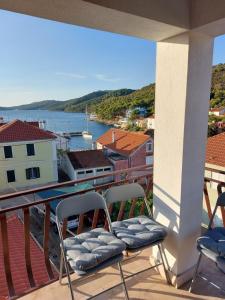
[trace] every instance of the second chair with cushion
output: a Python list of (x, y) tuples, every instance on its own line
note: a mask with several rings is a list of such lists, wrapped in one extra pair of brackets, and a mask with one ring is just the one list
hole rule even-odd
[(148, 204), (146, 195), (142, 186), (137, 183), (132, 183), (119, 186), (115, 186), (108, 189), (104, 195), (106, 202), (108, 206), (113, 204), (113, 203), (126, 201), (132, 199), (141, 199), (144, 201), (148, 214), (147, 216), (143, 215), (119, 221), (112, 222), (112, 230), (116, 237), (121, 240), (126, 244), (127, 250), (136, 250), (140, 249), (144, 247), (157, 245), (168, 283), (170, 283), (170, 281), (164, 259), (165, 259), (165, 254), (162, 245), (162, 243), (167, 235), (167, 231), (165, 227), (160, 224), (153, 219), (150, 208)]

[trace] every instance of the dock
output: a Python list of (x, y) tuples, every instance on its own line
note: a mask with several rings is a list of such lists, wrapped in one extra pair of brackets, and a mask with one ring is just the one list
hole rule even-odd
[(82, 136), (82, 132), (80, 131), (78, 132), (64, 132), (63, 131), (62, 136), (66, 138), (70, 138), (76, 136)]

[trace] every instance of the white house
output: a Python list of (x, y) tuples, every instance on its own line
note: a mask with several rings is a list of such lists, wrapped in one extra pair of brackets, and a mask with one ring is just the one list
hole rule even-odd
[(225, 107), (222, 107), (218, 108), (214, 108), (210, 109), (209, 114), (210, 115), (221, 116), (225, 115)]
[(153, 116), (148, 118), (147, 119), (147, 129), (155, 129), (155, 117)]
[[(73, 151), (63, 155), (61, 167), (65, 173), (69, 176), (71, 180), (81, 179), (84, 178), (97, 176), (106, 174), (113, 171), (113, 167), (111, 163), (104, 155), (103, 150), (86, 150), (82, 151)], [(101, 184), (113, 181), (113, 177), (106, 177), (95, 180), (89, 180), (93, 184)]]

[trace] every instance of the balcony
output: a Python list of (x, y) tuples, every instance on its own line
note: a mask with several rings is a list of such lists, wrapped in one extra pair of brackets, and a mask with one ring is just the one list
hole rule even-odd
[[(155, 219), (169, 228), (169, 235), (165, 242), (165, 246), (169, 259), (172, 281), (176, 287), (180, 287), (191, 278), (197, 261), (196, 240), (200, 233), (202, 212), (202, 190), (204, 181), (205, 163), (205, 149), (207, 133), (210, 85), (212, 66), (213, 44), (214, 38), (225, 33), (225, 6), (224, 1), (216, 1), (202, 0), (158, 0), (127, 1), (81, 0), (66, 1), (60, 0), (21, 1), (0, 1), (0, 8), (11, 11), (61, 22), (153, 40), (157, 42), (156, 59), (156, 86), (155, 109), (154, 156), (153, 210)], [(65, 289), (50, 281), (57, 281), (57, 249), (54, 257), (50, 257), (50, 208), (49, 203), (57, 198), (41, 200), (33, 199), (32, 195), (42, 190), (35, 189), (27, 192), (1, 196), (1, 200), (5, 207), (0, 211), (1, 231), (3, 243), (3, 253), (4, 259), (1, 264), (6, 275), (4, 279), (7, 284), (7, 289), (12, 297), (18, 293), (13, 284), (17, 267), (10, 250), (12, 244), (7, 229), (8, 224), (6, 217), (16, 211), (20, 209), (20, 217), (24, 224), (23, 251), (25, 258), (23, 267), (27, 275), (26, 287), (31, 288), (33, 292), (26, 296), (41, 299), (50, 299), (47, 290), (58, 295)], [(225, 297), (217, 294), (218, 290), (199, 279), (195, 294), (190, 295), (182, 289), (178, 290), (165, 286), (157, 273), (150, 276), (150, 270), (127, 280), (132, 297), (138, 299), (142, 296), (148, 299), (150, 294), (156, 298), (186, 299), (216, 299)], [(40, 278), (33, 273), (34, 258), (32, 256), (30, 230), (32, 226), (30, 211), (32, 206), (36, 206), (40, 210), (44, 211), (44, 224), (38, 224), (43, 231), (42, 241), (39, 246), (43, 249), (42, 255), (41, 266), (45, 265), (45, 274)], [(224, 278), (206, 261), (204, 267), (208, 266), (210, 279), (219, 283)], [(83, 292), (95, 293), (99, 286), (104, 286), (103, 277), (99, 276), (98, 284), (92, 286), (92, 290), (86, 290), (86, 284), (80, 283)], [(129, 272), (140, 263), (143, 268), (142, 260), (138, 256), (130, 260)], [(39, 288), (44, 275), (48, 277), (49, 285), (36, 291), (36, 281), (40, 282)], [(205, 201), (209, 215), (211, 214), (210, 200), (205, 192)], [(114, 298), (122, 298), (116, 286), (111, 292)], [(93, 227), (97, 226), (98, 212), (94, 212)], [(83, 216), (80, 216), (78, 232), (83, 229)], [(140, 180), (129, 174), (125, 180)], [(108, 187), (104, 185), (93, 188), (100, 191)], [(148, 192), (150, 186), (150, 180), (144, 183)], [(24, 203), (24, 197), (36, 203)], [(122, 217), (123, 207), (120, 207), (118, 216)], [(56, 268), (53, 269), (52, 260), (56, 260)], [(152, 256), (157, 258), (157, 253), (153, 250)], [(131, 205), (132, 211), (136, 205), (133, 201)], [(36, 268), (41, 272), (36, 260)], [(221, 214), (224, 222), (224, 210)], [(116, 184), (124, 184), (122, 180)], [(98, 298), (106, 299), (104, 295)], [(225, 183), (213, 182), (221, 185)], [(14, 203), (18, 206), (10, 207)], [(50, 286), (55, 288), (50, 291)], [(46, 189), (55, 188), (51, 186)]]
[[(52, 201), (87, 192), (93, 190), (101, 192), (114, 185), (119, 185), (129, 182), (139, 182), (144, 188), (150, 199), (152, 194), (152, 166), (141, 166), (94, 177), (96, 179), (108, 176), (123, 176), (122, 180), (92, 187), (78, 192), (71, 192), (66, 194), (44, 199), (38, 198), (39, 192), (48, 191), (64, 187), (72, 187), (77, 184), (84, 184), (89, 178), (57, 184), (0, 196), (2, 210), (0, 211), (1, 233), (0, 256), (2, 260), (2, 271), (6, 275), (1, 277), (1, 284), (3, 292), (0, 296), (9, 296), (13, 299), (19, 297), (24, 300), (39, 299), (69, 299), (69, 291), (65, 277), (63, 286), (58, 283), (59, 263), (59, 242), (57, 233), (55, 232), (50, 209)], [(224, 299), (225, 293), (213, 284), (223, 287), (225, 279), (215, 265), (205, 259), (201, 271), (212, 283), (210, 284), (201, 278), (197, 280), (193, 294), (188, 293), (189, 281), (179, 289), (167, 284), (160, 274), (160, 269), (151, 268), (150, 258), (154, 253), (148, 248), (136, 253), (130, 253), (125, 257), (122, 265), (131, 299), (174, 299), (216, 299)], [(96, 275), (85, 278), (78, 278), (74, 273), (72, 277), (74, 290), (77, 299), (85, 299), (100, 293), (95, 299), (123, 299), (123, 293), (117, 267), (112, 267), (102, 270)], [(68, 236), (85, 231), (89, 227), (94, 228), (103, 223), (107, 229), (107, 222), (103, 218), (100, 211), (97, 210), (87, 218), (84, 214), (79, 216), (79, 224), (76, 230), (69, 230), (65, 219), (64, 232)], [(136, 200), (131, 200), (125, 206), (123, 202), (119, 207), (108, 207), (115, 219), (119, 220), (144, 213), (144, 207), (139, 205)], [(17, 252), (16, 246), (12, 242), (12, 230), (10, 220), (16, 216), (20, 217), (17, 227), (22, 226), (23, 230), (17, 232), (17, 240), (23, 234), (23, 249), (19, 249), (23, 254), (18, 261), (14, 258), (12, 248)], [(217, 184), (219, 194), (225, 184), (217, 180), (205, 177), (204, 200), (210, 218), (212, 211), (210, 199), (208, 195), (208, 188), (210, 183)], [(21, 279), (26, 283), (24, 287), (18, 278), (17, 269), (22, 269)], [(34, 244), (39, 246), (42, 252), (38, 254), (34, 248)], [(37, 231), (44, 233), (37, 237)], [(39, 217), (34, 219), (37, 211)], [(45, 276), (39, 279), (44, 271)], [(13, 219), (14, 224), (19, 220)], [(35, 226), (39, 226), (36, 231)], [(7, 290), (3, 287), (7, 285)], [(40, 265), (38, 270), (37, 263)]]

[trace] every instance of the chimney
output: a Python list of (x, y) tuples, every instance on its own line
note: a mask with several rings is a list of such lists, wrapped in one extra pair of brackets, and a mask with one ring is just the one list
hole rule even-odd
[(115, 132), (116, 131), (112, 130), (112, 143), (116, 142), (115, 141)]

